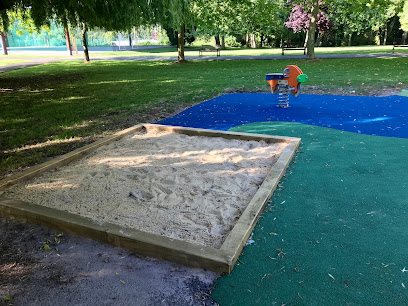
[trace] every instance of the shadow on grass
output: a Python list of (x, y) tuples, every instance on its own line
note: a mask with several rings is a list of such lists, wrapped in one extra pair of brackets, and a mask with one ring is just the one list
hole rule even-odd
[[(0, 76), (0, 107), (2, 111), (0, 117), (0, 130), (1, 136), (0, 151), (5, 152), (30, 144), (43, 143), (47, 141), (75, 137), (87, 137), (107, 131), (112, 132), (145, 121), (154, 122), (172, 114), (178, 110), (226, 92), (233, 92), (243, 88), (247, 91), (267, 90), (267, 84), (264, 79), (267, 73), (282, 71), (287, 64), (298, 64), (309, 77), (309, 85), (332, 88), (342, 88), (347, 87), (359, 88), (364, 80), (365, 87), (380, 84), (384, 86), (395, 86), (395, 79), (391, 78), (397, 74), (401, 84), (408, 84), (407, 62), (403, 59), (360, 59), (322, 60), (315, 62), (282, 59), (273, 61), (194, 61), (181, 65), (170, 62), (102, 61), (85, 64), (79, 61), (53, 63), (5, 73)], [(89, 121), (93, 122), (92, 126), (85, 129), (66, 129)], [(16, 157), (14, 168), (29, 164), (23, 158), (19, 161)], [(162, 51), (156, 48), (155, 52)]]

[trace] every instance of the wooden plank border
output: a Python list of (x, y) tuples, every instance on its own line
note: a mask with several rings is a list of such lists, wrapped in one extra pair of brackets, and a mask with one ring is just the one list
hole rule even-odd
[(45, 172), (68, 164), (91, 153), (100, 147), (120, 139), (125, 136), (145, 129), (150, 130), (168, 131), (193, 136), (220, 137), (231, 139), (264, 141), (268, 143), (284, 142), (288, 144), (276, 162), (272, 167), (264, 181), (219, 249), (200, 245), (128, 228), (123, 228), (113, 223), (98, 223), (89, 218), (51, 208), (46, 207), (0, 196), (0, 216), (46, 226), (120, 247), (144, 255), (163, 259), (189, 266), (207, 269), (222, 274), (230, 274), (237, 259), (266, 205), (300, 144), (300, 138), (210, 130), (150, 124), (140, 124), (61, 156), (0, 181), (0, 194), (9, 187), (20, 182), (28, 180)]

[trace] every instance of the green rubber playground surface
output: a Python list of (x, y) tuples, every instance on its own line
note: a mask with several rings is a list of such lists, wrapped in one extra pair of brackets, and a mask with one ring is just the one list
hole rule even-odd
[(253, 232), (255, 244), (245, 247), (232, 274), (218, 278), (212, 296), (221, 305), (408, 305), (408, 272), (403, 272), (408, 265), (408, 139), (364, 135), (315, 126), (286, 122), (264, 122), (235, 127), (234, 131), (302, 137), (302, 145), (266, 210)]

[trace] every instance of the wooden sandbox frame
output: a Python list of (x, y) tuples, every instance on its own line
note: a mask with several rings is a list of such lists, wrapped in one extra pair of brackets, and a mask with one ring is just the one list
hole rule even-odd
[[(230, 274), (243, 248), (266, 205), (300, 144), (301, 138), (274, 136), (259, 134), (241, 133), (150, 124), (140, 124), (127, 129), (39, 165), (0, 181), (0, 216), (50, 227), (62, 231), (71, 233), (123, 248), (142, 255), (163, 259), (189, 266), (211, 270), (221, 274)], [(33, 178), (47, 171), (64, 166), (93, 152), (98, 148), (120, 139), (127, 135), (141, 131), (142, 129), (151, 130), (165, 131), (193, 136), (220, 137), (230, 139), (264, 141), (268, 143), (284, 142), (288, 144), (270, 170), (263, 182), (234, 226), (219, 249), (207, 246), (199, 245), (180, 240), (174, 239), (129, 228), (123, 228), (118, 225), (107, 223), (100, 224), (91, 219), (67, 212), (8, 198), (1, 195), (3, 191), (13, 185)]]

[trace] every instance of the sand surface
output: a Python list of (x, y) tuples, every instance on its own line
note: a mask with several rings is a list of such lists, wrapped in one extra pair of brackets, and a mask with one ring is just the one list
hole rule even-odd
[(30, 181), (13, 186), (4, 193), (5, 196), (77, 214), (91, 218), (97, 222), (108, 222), (202, 245), (220, 247), (230, 230), (234, 225), (286, 145), (285, 143), (269, 144), (264, 142), (233, 140), (151, 131), (147, 133), (133, 134), (99, 149), (90, 155), (62, 168), (46, 173)]

